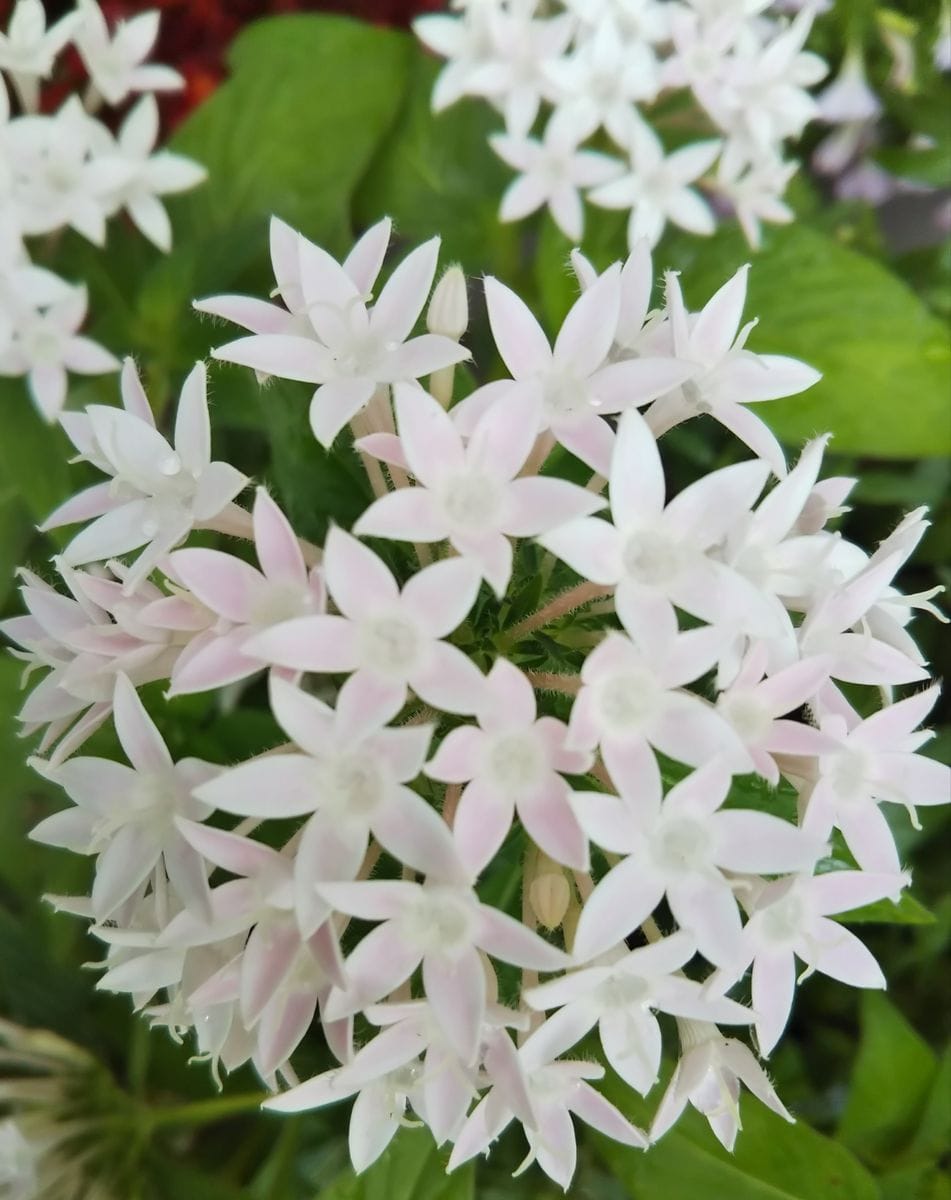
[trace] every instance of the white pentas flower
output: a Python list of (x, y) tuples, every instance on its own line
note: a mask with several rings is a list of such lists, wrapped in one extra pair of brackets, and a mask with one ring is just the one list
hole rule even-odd
[[(157, 562), (199, 523), (210, 521), (221, 513), (246, 484), (246, 478), (228, 463), (212, 461), (205, 364), (197, 363), (183, 385), (175, 422), (174, 447), (158, 432), (143, 394), (135, 411), (129, 411), (129, 398), (142, 392), (131, 360), (127, 360), (124, 370), (125, 409), (88, 405), (82, 424), (74, 422), (65, 427), (80, 454), (113, 478), (111, 484), (99, 486), (90, 500), (96, 506), (82, 515), (96, 519), (73, 538), (64, 552), (64, 561), (71, 566), (103, 561), (144, 547), (125, 583), (130, 591), (151, 572)], [(45, 530), (76, 521), (75, 511), (63, 507), (46, 519)]]
[(79, 23), (79, 14), (75, 12), (66, 14), (48, 28), (43, 0), (15, 0), (6, 33), (0, 33), (0, 69), (8, 74), (25, 111), (32, 112), (37, 108), (40, 80), (48, 78), (52, 71), (55, 59), (72, 37)]
[[(63, 503), (49, 524), (83, 526), (55, 566), (65, 591), (23, 572), (24, 615), (2, 625), (36, 684), (19, 716), (77, 806), (42, 823), (35, 835), (100, 857), (93, 896), (56, 897), (57, 906), (87, 919), (107, 949), (101, 988), (127, 994), (152, 1022), (194, 1039), (214, 1071), (250, 1064), (287, 1112), (354, 1096), (349, 1149), (358, 1169), (376, 1160), (409, 1112), (451, 1149), (450, 1168), (487, 1149), (509, 1123), (524, 1127), (531, 1160), (566, 1188), (575, 1166), (574, 1116), (630, 1147), (647, 1140), (591, 1084), (610, 1062), (630, 1087), (649, 1093), (665, 1051), (666, 1015), (678, 1021), (683, 1051), (652, 1127), (658, 1137), (693, 1103), (728, 1148), (737, 1136), (740, 1082), (787, 1117), (752, 1050), (715, 1027), (752, 1025), (760, 1053), (776, 1045), (794, 1000), (795, 959), (850, 986), (881, 986), (879, 968), (835, 915), (906, 886), (881, 806), (947, 801), (948, 773), (921, 753), (933, 695), (891, 691), (929, 676), (914, 630), (934, 591), (903, 596), (897, 576), (928, 525), (916, 509), (870, 554), (831, 527), (855, 481), (818, 478), (826, 437), (813, 439), (790, 472), (771, 436), (736, 419), (743, 403), (808, 379), (808, 367), (747, 353), (739, 328), (746, 277), (741, 271), (700, 314), (688, 314), (672, 282), (665, 311), (651, 311), (653, 279), (647, 242), (599, 275), (579, 253), (571, 259), (583, 292), (551, 346), (533, 313), (498, 281), (487, 281), (489, 323), (511, 379), (477, 373), (475, 390), (452, 405), (469, 306), (460, 270), (446, 272), (426, 313), (427, 335), (406, 341), (431, 292), (436, 246), (412, 250), (373, 302), (391, 224), (371, 227), (339, 265), (277, 219), (270, 229), (276, 300), (218, 296), (200, 307), (249, 328), (258, 372), (337, 362), (314, 403), (321, 430), (350, 421), (374, 499), (313, 546), (262, 488), (241, 507), (242, 472), (212, 460), (203, 367), (189, 375), (171, 441), (160, 434), (132, 363), (122, 370), (122, 409), (98, 406), (60, 418), (79, 455), (107, 477)], [(218, 735), (229, 760), (246, 727), (274, 731), (247, 761), (204, 767), (201, 782), (167, 757), (133, 690), (155, 681), (173, 693), (206, 691), (201, 735), (174, 705), (157, 721), (180, 741)], [(706, 405), (762, 456), (686, 479), (657, 434)], [(60, 281), (25, 267), (15, 229), (0, 246), (37, 308), (59, 301)], [(132, 764), (71, 756), (112, 713)], [(727, 12), (729, 56), (749, 56), (741, 5)], [(316, 1049), (342, 1064), (296, 1088), (298, 1072)], [(562, 1057), (598, 1026), (593, 1063)], [(570, 481), (580, 470), (557, 441), (598, 472), (585, 489)], [(726, 997), (752, 971), (752, 1008)], [(647, 0), (616, 0), (634, 30)], [(399, 345), (376, 345), (381, 330), (400, 332)]]
[(178, 72), (166, 66), (144, 62), (152, 50), (158, 34), (160, 15), (158, 9), (143, 12), (128, 20), (119, 21), (112, 35), (96, 0), (78, 0), (77, 9), (81, 22), (75, 34), (76, 44), (96, 92), (109, 104), (118, 105), (131, 93), (174, 90), (184, 87), (184, 80)]
[(343, 427), (367, 405), (379, 386), (418, 378), (469, 358), (469, 352), (452, 339), (431, 333), (410, 337), (430, 294), (437, 264), (439, 241), (437, 237), (408, 254), (369, 308), (367, 290), (359, 286), (345, 267), (303, 237), (299, 242), (299, 281), (304, 308), (310, 324), (309, 331), (293, 330), (259, 333), (214, 349), (214, 357), (254, 368), (257, 372), (318, 384), (310, 408), (311, 425), (318, 440), (328, 447)]

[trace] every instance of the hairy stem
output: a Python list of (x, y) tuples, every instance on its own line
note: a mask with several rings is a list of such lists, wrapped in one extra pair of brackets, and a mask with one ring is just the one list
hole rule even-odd
[(613, 587), (588, 582), (584, 582), (556, 596), (547, 604), (504, 632), (507, 645), (513, 645), (522, 638), (567, 614), (596, 600), (600, 600), (613, 594)]

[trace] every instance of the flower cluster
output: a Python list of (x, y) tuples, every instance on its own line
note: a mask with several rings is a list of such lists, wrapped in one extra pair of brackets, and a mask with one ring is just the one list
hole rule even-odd
[[(518, 173), (501, 201), (501, 220), (517, 220), (546, 205), (568, 239), (581, 240), (584, 212), (581, 192), (596, 206), (629, 211), (629, 246), (644, 238), (655, 245), (668, 222), (699, 236), (714, 232), (717, 209), (736, 215), (752, 247), (759, 244), (761, 221), (787, 223), (793, 215), (781, 200), (796, 163), (784, 161), (784, 143), (797, 137), (818, 111), (808, 89), (827, 74), (823, 60), (803, 49), (814, 13), (806, 7), (788, 24), (768, 14), (772, 0), (711, 4), (704, 0), (565, 0), (553, 8), (533, 0), (456, 0), (459, 14), (418, 17), (413, 27), (425, 45), (448, 60), (433, 90), (433, 108), (440, 111), (466, 95), (484, 98), (504, 116), (505, 131), (489, 138), (494, 151)], [(668, 153), (659, 134), (687, 128), (687, 139)], [(694, 101), (692, 112), (671, 107), (670, 96), (686, 89)], [(543, 111), (545, 128), (533, 134)]]
[[(376, 1160), (410, 1110), (451, 1150), (449, 1169), (485, 1151), (509, 1124), (522, 1126), (532, 1160), (564, 1188), (575, 1170), (574, 1117), (629, 1146), (647, 1147), (692, 1103), (728, 1148), (738, 1134), (740, 1085), (790, 1121), (761, 1064), (783, 1033), (797, 989), (796, 961), (854, 987), (884, 987), (879, 965), (838, 915), (899, 893), (908, 884), (884, 809), (947, 802), (948, 772), (921, 753), (934, 686), (897, 698), (893, 689), (930, 679), (908, 625), (932, 594), (905, 596), (892, 582), (928, 524), (916, 510), (870, 555), (831, 528), (855, 480), (819, 477), (826, 437), (808, 443), (794, 468), (752, 406), (808, 388), (818, 375), (803, 363), (746, 348), (744, 267), (698, 312), (688, 311), (675, 275), (655, 310), (649, 246), (601, 273), (575, 254), (580, 293), (552, 345), (524, 301), (495, 278), (484, 281), (489, 324), (508, 374), (451, 403), (468, 311), (464, 276), (450, 267), (433, 290), (439, 242), (413, 249), (379, 287), (390, 222), (369, 229), (342, 264), (277, 220), (272, 224), (273, 302), (231, 295), (197, 305), (250, 331), (215, 357), (314, 386), (310, 422), (334, 454), (361, 454), (375, 497), (349, 532), (332, 525), (321, 548), (299, 540), (275, 499), (258, 487), (250, 511), (234, 502), (246, 478), (211, 455), (203, 366), (186, 380), (171, 445), (156, 428), (131, 364), (123, 372), (123, 408), (92, 407), (64, 423), (80, 454), (112, 478), (68, 502), (48, 523), (82, 525), (55, 564), (70, 595), (25, 574), (26, 615), (3, 626), (31, 668), (47, 668), (21, 714), (27, 729), (46, 728), (39, 768), (73, 803), (39, 823), (34, 839), (96, 858), (91, 895), (53, 900), (88, 920), (107, 949), (102, 989), (129, 994), (155, 1025), (193, 1035), (216, 1071), (250, 1062), (277, 1094), (267, 1106), (290, 1112), (353, 1098), (349, 1149), (357, 1171)], [(230, 706), (265, 674), (269, 708), (287, 740), (237, 766), (173, 757), (136, 689), (165, 679), (169, 697), (219, 690)], [(754, 452), (672, 494), (665, 473), (665, 431), (701, 416), (721, 422)], [(678, 1061), (649, 1132), (635, 1128), (595, 1085), (608, 1064), (635, 1091), (646, 1095), (659, 1079), (663, 1046)], [(291, 1062), (316, 1017), (337, 1066), (300, 1083)], [(76, 753), (111, 712), (123, 761)], [(182, 545), (196, 527), (246, 542)], [(578, 1046), (596, 1027), (600, 1062)]]
[[(110, 31), (96, 0), (78, 0), (76, 9), (48, 28), (42, 0), (16, 0), (6, 33), (0, 35), (0, 66), (19, 109), (12, 115), (6, 85), (0, 81), (0, 163), (4, 180), (0, 211), (0, 376), (26, 376), (33, 401), (46, 420), (53, 421), (65, 404), (68, 372), (92, 375), (118, 370), (119, 363), (107, 349), (77, 333), (86, 316), (87, 291), (32, 261), (24, 239), (52, 236), (69, 226), (99, 247), (105, 244), (107, 220), (123, 211), (161, 251), (171, 248), (171, 224), (160, 197), (192, 188), (204, 179), (204, 169), (187, 158), (154, 149), (160, 132), (155, 92), (182, 87), (181, 77), (169, 67), (145, 63), (158, 33), (159, 12), (146, 11)], [(69, 95), (54, 114), (40, 112), (40, 86), (53, 75), (58, 55), (71, 43), (81, 58), (89, 79), (84, 96)], [(133, 96), (139, 97), (115, 132), (94, 115), (104, 103), (117, 108)]]

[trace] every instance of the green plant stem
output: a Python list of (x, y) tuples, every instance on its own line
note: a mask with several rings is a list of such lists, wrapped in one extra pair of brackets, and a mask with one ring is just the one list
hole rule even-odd
[(270, 1094), (265, 1092), (256, 1092), (223, 1097), (219, 1099), (205, 1100), (171, 1107), (148, 1110), (146, 1114), (146, 1124), (150, 1131), (164, 1127), (181, 1125), (196, 1126), (211, 1123), (239, 1114), (257, 1110)]

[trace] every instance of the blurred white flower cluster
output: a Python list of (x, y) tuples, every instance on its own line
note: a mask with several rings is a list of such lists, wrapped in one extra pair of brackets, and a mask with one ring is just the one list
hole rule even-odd
[[(884, 987), (880, 967), (839, 914), (901, 893), (908, 882), (885, 810), (948, 802), (948, 769), (920, 753), (937, 688), (895, 692), (931, 680), (908, 624), (934, 593), (904, 595), (893, 582), (928, 525), (917, 509), (870, 554), (833, 528), (855, 480), (819, 477), (826, 437), (807, 443), (793, 469), (756, 409), (814, 385), (818, 373), (797, 360), (749, 350), (744, 267), (698, 311), (688, 310), (675, 274), (656, 307), (648, 243), (600, 275), (576, 253), (580, 293), (552, 344), (523, 300), (493, 277), (484, 282), (490, 328), (507, 373), (451, 403), (468, 315), (465, 279), (451, 267), (434, 288), (439, 239), (411, 251), (379, 287), (391, 223), (370, 228), (342, 263), (277, 220), (270, 237), (276, 284), (271, 300), (219, 295), (198, 306), (250, 330), (215, 356), (314, 387), (310, 424), (330, 454), (362, 453), (374, 496), (349, 532), (332, 524), (321, 548), (302, 541), (264, 487), (248, 509), (234, 502), (248, 480), (212, 455), (203, 366), (186, 379), (171, 442), (157, 429), (131, 363), (122, 374), (123, 408), (92, 406), (64, 423), (80, 455), (109, 477), (61, 506), (47, 524), (82, 526), (55, 564), (68, 592), (24, 573), (25, 614), (2, 624), (30, 671), (44, 671), (21, 713), (27, 731), (45, 731), (36, 765), (73, 803), (34, 828), (34, 839), (96, 859), (90, 895), (52, 898), (59, 907), (88, 919), (107, 950), (101, 989), (129, 994), (155, 1025), (193, 1037), (216, 1071), (251, 1062), (276, 1095), (268, 1107), (290, 1112), (353, 1098), (349, 1150), (357, 1171), (376, 1160), (411, 1110), (451, 1152), (449, 1170), (482, 1152), (513, 1122), (524, 1130), (529, 1157), (564, 1188), (575, 1170), (573, 1117), (630, 1146), (645, 1148), (693, 1104), (728, 1149), (740, 1130), (740, 1085), (790, 1121), (761, 1064), (785, 1031), (798, 983), (817, 970), (851, 987)], [(219, 692), (222, 709), (266, 677), (247, 702), (267, 705), (282, 733), (266, 751), (236, 765), (175, 756), (140, 697), (142, 685), (167, 680), (167, 697)], [(686, 420), (719, 421), (754, 453), (670, 493), (667, 431)], [(658, 1083), (664, 1044), (678, 1063), (648, 1132), (635, 1128), (595, 1085), (609, 1065), (641, 1095)], [(293, 1057), (316, 1019), (338, 1066), (300, 1083)], [(111, 714), (121, 758), (75, 753)], [(181, 544), (198, 528), (242, 538), (219, 548)], [(596, 1027), (602, 1062), (574, 1048)], [(754, 1030), (753, 1044), (720, 1028)]]
[(567, 0), (551, 6), (535, 0), (455, 0), (456, 14), (418, 17), (413, 28), (425, 45), (448, 60), (435, 85), (432, 104), (438, 112), (465, 96), (482, 97), (503, 115), (506, 130), (489, 138), (494, 150), (518, 174), (501, 201), (501, 220), (517, 220), (545, 205), (568, 239), (581, 240), (584, 214), (583, 196), (598, 207), (629, 210), (629, 246), (643, 238), (656, 245), (668, 222), (697, 235), (712, 234), (719, 214), (734, 213), (752, 247), (760, 243), (760, 222), (788, 222), (792, 215), (782, 198), (797, 163), (784, 159), (785, 143), (798, 137), (818, 110), (808, 90), (826, 75), (826, 63), (804, 48), (816, 8), (807, 5), (790, 21), (771, 12), (772, 0)]
[[(171, 247), (171, 224), (160, 197), (192, 188), (205, 178), (205, 170), (187, 158), (155, 149), (159, 134), (159, 112), (153, 92), (182, 88), (184, 80), (170, 67), (145, 63), (157, 37), (160, 13), (148, 10), (110, 30), (95, 0), (78, 0), (76, 9), (48, 27), (42, 0), (16, 0), (6, 33), (0, 35), (0, 288), (0, 376), (26, 376), (33, 401), (46, 420), (54, 421), (66, 403), (67, 373), (98, 374), (119, 369), (119, 361), (104, 347), (78, 333), (87, 313), (87, 287), (65, 281), (45, 264), (54, 257), (56, 235), (69, 226), (97, 246), (105, 246), (107, 220), (124, 211), (149, 240), (165, 252)], [(72, 44), (89, 75), (84, 97), (70, 93), (53, 113), (41, 112), (42, 86), (54, 76), (58, 57)], [(116, 109), (132, 97), (138, 98), (114, 131), (95, 115), (104, 103)]]

